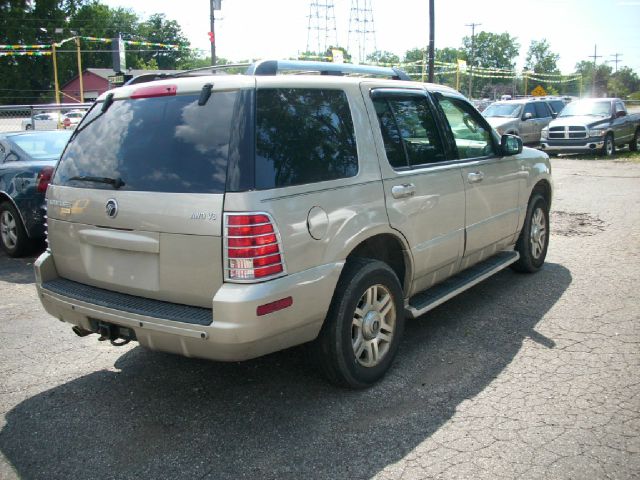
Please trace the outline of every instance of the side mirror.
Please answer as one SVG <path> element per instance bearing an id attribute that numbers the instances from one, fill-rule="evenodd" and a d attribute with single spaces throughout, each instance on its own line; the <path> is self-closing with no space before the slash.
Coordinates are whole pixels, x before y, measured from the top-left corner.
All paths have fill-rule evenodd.
<path id="1" fill-rule="evenodd" d="M 533 114 L 529 112 L 528 112 L 524 114 L 523 119 L 524 120 L 528 120 L 532 118 L 533 118 Z"/>
<path id="2" fill-rule="evenodd" d="M 509 156 L 516 155 L 522 152 L 523 148 L 523 144 L 521 138 L 517 136 L 508 134 L 501 135 L 501 140 L 500 144 L 503 156 Z"/>
<path id="3" fill-rule="evenodd" d="M 557 118 L 558 114 L 557 112 L 552 112 L 551 116 L 552 116 L 553 119 Z"/>
<path id="4" fill-rule="evenodd" d="M 626 112 L 624 111 L 617 111 L 615 115 L 616 118 L 620 118 L 621 117 L 626 116 Z"/>

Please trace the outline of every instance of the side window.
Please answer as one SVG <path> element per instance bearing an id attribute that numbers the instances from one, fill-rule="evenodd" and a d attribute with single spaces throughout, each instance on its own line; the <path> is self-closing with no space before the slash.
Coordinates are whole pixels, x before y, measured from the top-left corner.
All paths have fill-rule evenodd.
<path id="1" fill-rule="evenodd" d="M 449 123 L 456 145 L 460 159 L 472 158 L 495 155 L 495 150 L 493 145 L 492 136 L 490 129 L 486 128 L 481 116 L 475 110 L 472 106 L 462 100 L 444 97 L 440 97 L 439 103 Z"/>
<path id="2" fill-rule="evenodd" d="M 343 90 L 335 90 L 283 88 L 285 89 L 261 89 L 257 91 L 256 136 L 256 188 L 265 189 L 331 180 L 355 176 L 358 170 L 358 160 L 354 128 L 347 98 Z"/>
<path id="3" fill-rule="evenodd" d="M 546 118 L 551 117 L 551 113 L 549 109 L 549 108 L 545 102 L 538 102 L 534 104 L 537 118 Z"/>
<path id="4" fill-rule="evenodd" d="M 398 168 L 428 164 L 445 160 L 442 142 L 434 119 L 426 98 L 422 96 L 390 96 L 374 98 L 373 100 L 379 122 L 388 160 L 392 167 Z"/>
<path id="5" fill-rule="evenodd" d="M 616 114 L 619 112 L 624 112 L 625 110 L 625 108 L 621 101 L 620 103 L 619 101 L 617 102 L 616 103 Z"/>
<path id="6" fill-rule="evenodd" d="M 522 117 L 524 119 L 528 112 L 532 115 L 532 118 L 536 118 L 536 112 L 535 107 L 533 103 L 527 103 L 524 108 L 524 109 Z"/>

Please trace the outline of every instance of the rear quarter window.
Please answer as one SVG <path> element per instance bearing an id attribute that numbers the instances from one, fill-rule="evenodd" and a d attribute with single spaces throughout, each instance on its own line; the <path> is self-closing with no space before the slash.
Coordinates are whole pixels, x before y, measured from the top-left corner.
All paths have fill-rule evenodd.
<path id="1" fill-rule="evenodd" d="M 256 97 L 256 165 L 255 172 L 257 189 L 267 189 L 319 182 L 355 176 L 358 170 L 357 150 L 353 123 L 347 97 L 343 90 L 280 88 L 278 89 L 258 89 Z"/>

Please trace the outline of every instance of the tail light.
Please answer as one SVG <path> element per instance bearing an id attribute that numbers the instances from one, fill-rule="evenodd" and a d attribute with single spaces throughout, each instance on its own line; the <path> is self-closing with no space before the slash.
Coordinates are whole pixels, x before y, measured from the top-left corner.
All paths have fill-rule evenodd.
<path id="1" fill-rule="evenodd" d="M 36 181 L 36 188 L 37 192 L 42 193 L 46 193 L 47 188 L 51 179 L 54 169 L 53 167 L 44 167 L 38 174 Z"/>
<path id="2" fill-rule="evenodd" d="M 71 122 L 69 118 L 64 118 L 63 123 L 64 128 L 69 128 L 71 126 Z"/>
<path id="3" fill-rule="evenodd" d="M 224 237 L 225 249 L 225 279 L 231 281 L 247 282 L 267 280 L 285 274 L 283 251 L 279 233 L 272 218 L 266 213 L 225 213 Z"/>

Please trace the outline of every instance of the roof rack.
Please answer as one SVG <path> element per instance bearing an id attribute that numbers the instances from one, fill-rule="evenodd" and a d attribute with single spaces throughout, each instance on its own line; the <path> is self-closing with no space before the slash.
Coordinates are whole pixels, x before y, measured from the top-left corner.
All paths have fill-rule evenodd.
<path id="1" fill-rule="evenodd" d="M 411 81 L 410 77 L 403 70 L 393 67 L 385 67 L 365 65 L 311 61 L 285 60 L 262 60 L 254 63 L 247 68 L 246 74 L 263 76 L 275 75 L 281 71 L 319 72 L 322 75 L 334 75 L 339 76 L 347 74 L 355 74 L 388 77 L 398 80 Z"/>
<path id="2" fill-rule="evenodd" d="M 241 63 L 202 67 L 194 69 L 186 70 L 171 74 L 165 73 L 152 73 L 139 75 L 126 82 L 126 85 L 130 85 L 164 79 L 203 75 L 209 75 L 233 69 L 237 74 L 246 68 L 244 75 L 272 76 L 284 71 L 306 73 L 314 72 L 323 75 L 332 75 L 336 76 L 351 75 L 375 76 L 389 78 L 396 80 L 411 81 L 409 75 L 402 70 L 394 67 L 385 67 L 365 65 L 311 61 L 285 60 L 264 60 L 251 63 Z"/>

